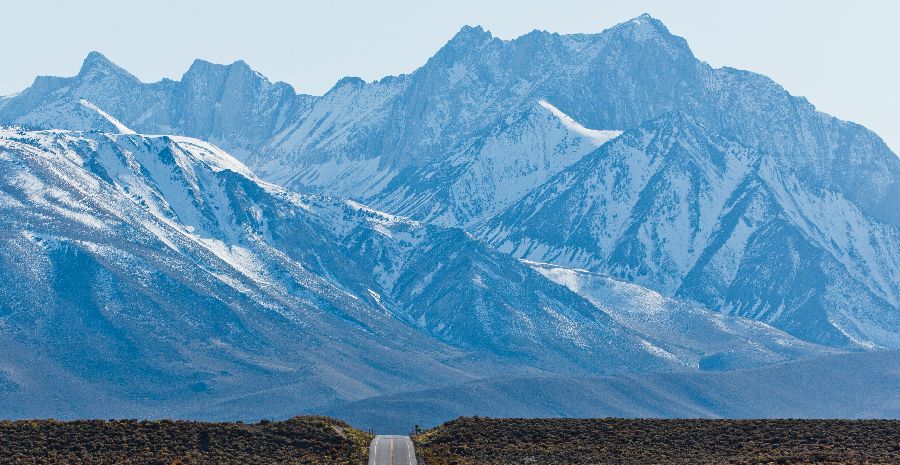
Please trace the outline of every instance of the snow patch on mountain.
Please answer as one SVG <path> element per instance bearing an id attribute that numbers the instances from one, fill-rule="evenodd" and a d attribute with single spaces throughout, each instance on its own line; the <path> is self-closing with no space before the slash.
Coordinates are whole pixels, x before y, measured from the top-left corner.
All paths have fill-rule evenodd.
<path id="1" fill-rule="evenodd" d="M 538 103 L 543 107 L 549 110 L 570 130 L 588 139 L 598 147 L 604 143 L 620 135 L 623 131 L 603 130 L 596 130 L 586 128 L 545 100 L 541 99 Z"/>
<path id="2" fill-rule="evenodd" d="M 80 99 L 79 102 L 81 105 L 96 112 L 105 119 L 117 129 L 120 134 L 136 134 L 135 132 L 107 113 L 92 103 L 85 99 Z"/>

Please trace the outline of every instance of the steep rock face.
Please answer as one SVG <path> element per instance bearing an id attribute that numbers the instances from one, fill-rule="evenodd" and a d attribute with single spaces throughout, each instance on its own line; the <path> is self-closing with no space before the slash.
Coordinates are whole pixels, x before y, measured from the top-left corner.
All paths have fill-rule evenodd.
<path id="1" fill-rule="evenodd" d="M 196 60 L 175 87 L 170 97 L 168 117 L 172 128 L 177 128 L 175 132 L 203 138 L 229 148 L 244 159 L 268 140 L 271 135 L 290 121 L 300 109 L 307 104 L 307 98 L 297 95 L 292 87 L 282 82 L 270 83 L 265 77 L 254 71 L 242 60 L 227 66 Z"/>
<path id="2" fill-rule="evenodd" d="M 693 298 L 710 307 L 765 321 L 802 338 L 828 344 L 871 344 L 895 347 L 899 340 L 890 333 L 898 321 L 898 280 L 900 235 L 897 228 L 868 218 L 841 194 L 823 189 L 812 191 L 775 158 L 707 133 L 709 129 L 677 111 L 631 130 L 560 173 L 503 212 L 478 233 L 493 245 L 518 257 L 599 271 L 675 295 Z"/>
<path id="3" fill-rule="evenodd" d="M 900 212 L 891 206 L 900 195 L 900 160 L 876 134 L 855 123 L 845 121 L 817 111 L 805 98 L 792 96 L 780 86 L 767 77 L 753 73 L 729 68 L 716 69 L 709 87 L 704 92 L 711 97 L 699 108 L 687 106 L 686 112 L 697 115 L 711 131 L 733 139 L 747 146 L 756 147 L 771 155 L 795 175 L 800 182 L 813 189 L 823 188 L 840 194 L 856 205 L 867 216 L 894 226 L 900 226 Z"/>
<path id="4" fill-rule="evenodd" d="M 804 189 L 798 181 L 770 159 L 762 161 L 758 174 L 754 173 L 732 194 L 720 220 L 721 228 L 683 282 L 676 293 L 734 313 L 767 322 L 806 339 L 837 345 L 844 341 L 865 346 L 897 347 L 899 341 L 894 330 L 900 322 L 898 284 L 900 232 L 895 228 L 867 218 L 840 194 L 823 190 L 814 193 Z"/>
<path id="5" fill-rule="evenodd" d="M 389 105 L 408 85 L 409 78 L 402 76 L 367 84 L 357 78 L 344 78 L 323 96 L 318 97 L 282 130 L 278 131 L 266 145 L 249 158 L 248 163 L 258 168 L 260 174 L 276 183 L 309 192 L 325 192 L 342 198 L 356 198 L 378 192 L 393 175 L 395 169 L 378 155 L 383 152 L 388 126 L 400 127 L 416 123 L 399 120 Z M 323 186 L 334 186 L 323 190 Z"/>
<path id="6" fill-rule="evenodd" d="M 678 286 L 677 276 L 690 269 L 711 235 L 718 215 L 728 197 L 758 158 L 758 154 L 722 139 L 708 137 L 700 126 L 688 116 L 675 112 L 632 130 L 558 174 L 501 214 L 482 233 L 489 241 L 516 255 L 536 260 L 586 267 L 597 266 L 596 253 L 584 255 L 585 249 L 602 253 L 605 259 L 615 263 L 614 274 L 640 281 L 642 276 L 655 280 L 655 287 L 672 293 Z M 551 243 L 555 251 L 545 250 Z M 526 244 L 527 239 L 533 239 L 535 244 Z"/>

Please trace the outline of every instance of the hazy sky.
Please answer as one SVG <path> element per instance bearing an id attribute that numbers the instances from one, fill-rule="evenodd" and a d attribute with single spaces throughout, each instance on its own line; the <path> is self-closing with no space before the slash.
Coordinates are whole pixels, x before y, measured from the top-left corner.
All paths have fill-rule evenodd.
<path id="1" fill-rule="evenodd" d="M 342 76 L 355 75 L 370 81 L 386 75 L 408 72 L 420 66 L 464 24 L 481 25 L 497 36 L 508 40 L 537 28 L 560 33 L 597 32 L 647 11 L 665 23 L 673 33 L 685 37 L 697 57 L 715 66 L 726 65 L 768 74 L 794 94 L 806 96 L 818 109 L 862 124 L 879 133 L 897 153 L 900 148 L 900 26 L 900 1 L 748 1 L 740 3 L 715 1 L 531 1 L 457 0 L 445 2 L 407 1 L 187 1 L 61 1 L 15 0 L 0 7 L 0 40 L 4 45 L 0 86 L 0 95 L 16 92 L 28 86 L 36 74 L 74 75 L 87 52 L 96 49 L 146 82 L 166 77 L 179 78 L 195 57 L 226 64 L 241 58 L 272 80 L 284 80 L 303 93 L 321 94 Z"/>

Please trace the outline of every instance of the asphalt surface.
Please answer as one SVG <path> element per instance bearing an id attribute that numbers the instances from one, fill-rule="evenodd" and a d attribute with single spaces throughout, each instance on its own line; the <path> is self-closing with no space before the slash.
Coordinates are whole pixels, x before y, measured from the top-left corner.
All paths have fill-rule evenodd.
<path id="1" fill-rule="evenodd" d="M 369 452 L 369 465 L 416 465 L 417 463 L 413 444 L 409 436 L 387 435 L 378 435 L 371 441 Z"/>

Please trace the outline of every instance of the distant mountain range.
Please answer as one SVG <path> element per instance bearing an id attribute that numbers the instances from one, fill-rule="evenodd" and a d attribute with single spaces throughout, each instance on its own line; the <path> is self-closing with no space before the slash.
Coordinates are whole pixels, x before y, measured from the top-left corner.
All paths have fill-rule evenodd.
<path id="1" fill-rule="evenodd" d="M 900 160 L 873 132 L 824 114 L 762 75 L 703 64 L 657 19 L 644 15 L 597 34 L 561 35 L 538 31 L 504 42 L 479 27 L 465 27 L 417 71 L 372 82 L 345 77 L 323 96 L 300 95 L 286 83 L 272 83 L 243 62 L 219 65 L 197 60 L 180 80 L 146 84 L 93 51 L 74 78 L 41 77 L 18 95 L 0 99 L 0 285 L 0 416 L 265 416 L 280 408 L 287 414 L 371 398 L 487 381 L 498 376 L 540 377 L 740 370 L 839 352 L 900 349 Z"/>

